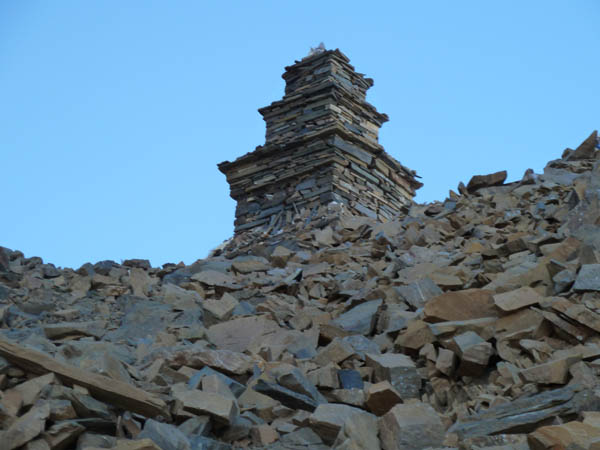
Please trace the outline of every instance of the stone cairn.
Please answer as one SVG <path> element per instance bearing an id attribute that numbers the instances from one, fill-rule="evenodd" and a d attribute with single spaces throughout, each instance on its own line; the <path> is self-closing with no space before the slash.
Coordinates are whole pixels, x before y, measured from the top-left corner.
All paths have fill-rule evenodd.
<path id="1" fill-rule="evenodd" d="M 286 82 L 284 98 L 258 110 L 266 122 L 266 144 L 232 162 L 226 161 L 217 166 L 226 176 L 231 189 L 231 197 L 237 201 L 235 233 L 257 227 L 280 228 L 292 222 L 307 210 L 316 211 L 319 206 L 335 202 L 342 204 L 355 214 L 387 221 L 406 213 L 418 188 L 422 186 L 414 172 L 405 167 L 388 154 L 378 142 L 378 130 L 388 118 L 365 100 L 367 91 L 373 84 L 373 80 L 356 72 L 346 56 L 338 50 L 327 50 L 321 45 L 302 60 L 287 68 L 282 76 Z"/>

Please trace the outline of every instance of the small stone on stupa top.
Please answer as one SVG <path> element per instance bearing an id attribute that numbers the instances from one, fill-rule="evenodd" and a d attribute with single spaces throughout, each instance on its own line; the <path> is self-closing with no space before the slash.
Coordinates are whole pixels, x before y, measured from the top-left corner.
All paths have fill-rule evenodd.
<path id="1" fill-rule="evenodd" d="M 311 48 L 308 55 L 309 57 L 322 52 L 327 51 L 323 42 L 321 42 L 318 47 L 315 48 L 311 47 Z"/>

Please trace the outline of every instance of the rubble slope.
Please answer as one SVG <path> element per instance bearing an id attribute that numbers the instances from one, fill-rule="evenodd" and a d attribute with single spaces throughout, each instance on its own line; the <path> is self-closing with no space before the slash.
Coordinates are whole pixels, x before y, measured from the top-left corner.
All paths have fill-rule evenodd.
<path id="1" fill-rule="evenodd" d="M 206 258 L 191 265 L 169 264 L 153 269 L 147 260 L 106 261 L 66 270 L 0 247 L 0 449 L 161 449 L 165 450 L 249 448 L 286 449 L 543 449 L 600 448 L 600 153 L 596 131 L 585 142 L 547 164 L 542 175 L 527 171 L 520 181 L 505 184 L 506 172 L 477 176 L 443 202 L 413 206 L 407 216 L 385 223 L 349 214 L 339 203 L 299 213 L 283 230 L 265 229 L 238 234 Z"/>

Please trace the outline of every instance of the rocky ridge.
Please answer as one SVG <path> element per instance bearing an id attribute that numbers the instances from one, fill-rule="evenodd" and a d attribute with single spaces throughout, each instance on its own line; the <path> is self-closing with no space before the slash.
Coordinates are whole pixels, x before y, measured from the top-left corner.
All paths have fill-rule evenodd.
<path id="1" fill-rule="evenodd" d="M 254 230 L 237 235 L 206 258 L 188 266 L 170 263 L 155 269 L 146 260 L 106 261 L 66 270 L 0 247 L 0 449 L 153 449 L 174 450 L 247 448 L 310 449 L 600 449 L 600 151 L 596 132 L 574 150 L 567 149 L 560 159 L 549 162 L 541 175 L 528 170 L 520 181 L 506 184 L 506 172 L 474 177 L 443 202 L 412 206 L 407 216 L 384 223 L 350 214 L 339 203 L 298 214 L 286 228 Z"/>

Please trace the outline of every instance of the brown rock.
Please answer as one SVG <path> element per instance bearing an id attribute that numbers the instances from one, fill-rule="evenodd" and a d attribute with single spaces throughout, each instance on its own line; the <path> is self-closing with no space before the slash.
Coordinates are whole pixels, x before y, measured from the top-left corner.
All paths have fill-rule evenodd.
<path id="1" fill-rule="evenodd" d="M 502 185 L 506 179 L 507 175 L 507 171 L 501 171 L 486 175 L 479 175 L 473 176 L 467 185 L 466 189 L 470 194 L 480 189 L 485 187 L 498 186 Z"/>
<path id="2" fill-rule="evenodd" d="M 366 391 L 366 404 L 369 411 L 378 416 L 381 416 L 389 411 L 395 405 L 402 402 L 401 396 L 395 388 L 387 381 L 383 381 L 369 386 Z"/>
<path id="3" fill-rule="evenodd" d="M 220 300 L 204 300 L 202 303 L 203 308 L 206 315 L 204 319 L 205 324 L 208 326 L 215 323 L 229 319 L 234 310 L 239 303 L 238 299 L 227 293 L 225 293 Z"/>
<path id="4" fill-rule="evenodd" d="M 399 334 L 395 342 L 395 345 L 407 349 L 414 350 L 418 350 L 426 344 L 435 342 L 436 339 L 427 323 L 420 320 L 415 320 L 410 322 L 405 330 Z"/>
<path id="5" fill-rule="evenodd" d="M 498 307 L 504 311 L 513 311 L 531 305 L 540 303 L 543 299 L 536 291 L 529 287 L 527 286 L 511 291 L 499 294 L 493 295 L 494 302 Z"/>
<path id="6" fill-rule="evenodd" d="M 568 357 L 550 361 L 530 367 L 521 371 L 521 376 L 527 381 L 542 384 L 564 384 L 568 381 L 569 373 L 569 368 L 581 359 L 577 357 Z"/>
<path id="7" fill-rule="evenodd" d="M 528 442 L 532 450 L 561 449 L 573 448 L 590 449 L 592 441 L 600 438 L 600 428 L 595 427 L 581 422 L 574 421 L 559 425 L 546 426 L 541 427 L 528 435 Z"/>
<path id="8" fill-rule="evenodd" d="M 316 364 L 323 366 L 331 362 L 338 364 L 345 360 L 354 354 L 355 352 L 354 348 L 349 343 L 338 338 L 334 338 L 332 342 L 325 347 L 321 349 L 313 359 Z"/>
<path id="9" fill-rule="evenodd" d="M 426 304 L 424 310 L 425 321 L 431 322 L 458 321 L 480 318 L 497 317 L 498 313 L 494 303 L 493 292 L 487 290 L 475 289 L 468 289 L 463 291 L 447 292 L 431 299 Z"/>
<path id="10" fill-rule="evenodd" d="M 172 360 L 176 365 L 185 366 L 200 369 L 206 366 L 232 374 L 242 375 L 250 371 L 253 365 L 253 359 L 244 354 L 227 350 L 212 350 L 206 349 L 202 350 L 186 349 L 174 353 Z"/>

